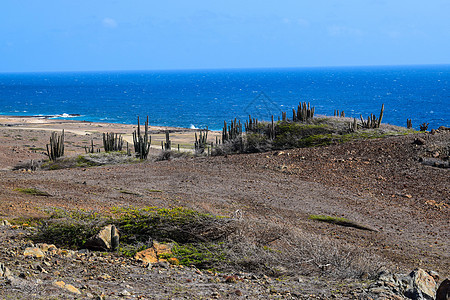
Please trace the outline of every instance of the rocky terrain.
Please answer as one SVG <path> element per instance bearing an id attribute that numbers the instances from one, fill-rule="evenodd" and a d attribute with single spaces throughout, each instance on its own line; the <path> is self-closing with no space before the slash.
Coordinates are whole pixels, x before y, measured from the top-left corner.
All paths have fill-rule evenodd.
<path id="1" fill-rule="evenodd" d="M 252 154 L 211 157 L 187 157 L 170 160 L 53 170 L 10 170 L 15 166 L 34 160 L 45 159 L 41 147 L 48 142 L 49 131 L 5 127 L 0 127 L 0 219 L 8 220 L 12 225 L 0 226 L 1 247 L 0 256 L 0 299 L 240 299 L 407 299 L 416 277 L 422 277 L 435 292 L 438 284 L 450 276 L 449 262 L 450 232 L 450 180 L 448 164 L 450 132 L 444 129 L 434 132 L 360 141 L 314 148 L 307 148 Z M 82 209 L 108 215 L 112 208 L 149 206 L 173 208 L 180 206 L 230 218 L 246 228 L 241 235 L 249 241 L 258 241 L 286 257 L 275 264 L 275 259 L 265 270 L 248 268 L 223 270 L 208 270 L 162 262 L 149 264 L 117 252 L 74 250 L 39 244 L 29 240 L 35 229 L 25 224 L 30 217 L 45 218 L 56 208 L 65 210 Z M 84 135 L 69 132 L 66 137 L 68 154 L 84 153 L 81 145 L 89 142 Z M 319 221 L 314 216 L 342 218 L 367 229 Z M 19 190 L 30 188 L 45 192 L 47 196 L 24 194 Z M 26 252 L 36 248 L 40 249 L 39 255 Z M 426 271 L 419 271 L 409 276 L 416 267 Z"/>

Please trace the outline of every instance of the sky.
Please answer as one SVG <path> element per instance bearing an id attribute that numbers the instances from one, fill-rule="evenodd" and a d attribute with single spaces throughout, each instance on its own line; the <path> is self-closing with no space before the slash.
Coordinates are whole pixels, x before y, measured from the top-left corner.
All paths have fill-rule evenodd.
<path id="1" fill-rule="evenodd" d="M 389 65 L 450 64 L 450 0 L 265 0 L 261 1 L 245 0 L 168 0 L 164 1 L 142 0 L 2 0 L 0 15 L 0 72 L 93 71 L 128 70 L 158 70 L 309 67 Z"/>

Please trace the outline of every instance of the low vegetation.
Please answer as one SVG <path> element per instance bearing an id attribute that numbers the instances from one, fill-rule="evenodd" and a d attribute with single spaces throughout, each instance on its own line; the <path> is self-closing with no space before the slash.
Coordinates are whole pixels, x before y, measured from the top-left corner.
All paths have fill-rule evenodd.
<path id="1" fill-rule="evenodd" d="M 51 196 L 50 194 L 44 191 L 39 190 L 35 188 L 17 188 L 13 190 L 15 191 L 26 194 L 37 196 L 43 196 L 47 197 Z"/>
<path id="2" fill-rule="evenodd" d="M 221 271 L 247 271 L 275 276 L 283 276 L 292 274 L 319 275 L 326 274 L 341 277 L 357 277 L 363 274 L 375 275 L 384 262 L 379 258 L 344 242 L 331 240 L 320 236 L 303 232 L 298 228 L 253 220 L 238 219 L 213 215 L 179 207 L 169 209 L 150 207 L 141 209 L 131 208 L 115 208 L 107 215 L 83 211 L 69 211 L 55 210 L 48 219 L 32 220 L 38 231 L 32 236 L 34 242 L 52 243 L 60 247 L 74 249 L 82 249 L 87 240 L 107 224 L 114 224 L 120 232 L 119 254 L 132 257 L 139 251 L 152 246 L 153 241 L 172 244 L 172 254 L 160 258 L 175 258 L 183 265 L 194 265 L 200 268 Z"/>
<path id="3" fill-rule="evenodd" d="M 282 150 L 295 148 L 314 147 L 347 142 L 355 140 L 360 140 L 407 134 L 415 132 L 414 130 L 390 125 L 381 126 L 380 128 L 360 128 L 354 131 L 351 127 L 352 122 L 351 119 L 328 117 L 319 117 L 303 122 L 294 122 L 290 120 L 274 122 L 273 126 L 274 130 L 273 137 L 265 128 L 271 127 L 271 123 L 267 122 L 259 122 L 256 130 L 237 135 L 234 139 L 229 139 L 224 143 L 215 146 L 212 151 L 212 155 L 221 155 L 233 153 L 255 153 L 276 150 Z"/>

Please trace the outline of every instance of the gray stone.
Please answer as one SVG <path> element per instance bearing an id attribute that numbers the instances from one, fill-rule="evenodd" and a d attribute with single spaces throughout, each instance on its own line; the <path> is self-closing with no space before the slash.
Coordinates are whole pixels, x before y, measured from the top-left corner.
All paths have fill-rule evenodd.
<path id="1" fill-rule="evenodd" d="M 436 293 L 436 300 L 449 300 L 450 298 L 450 280 L 447 278 L 440 284 L 438 289 Z"/>
<path id="2" fill-rule="evenodd" d="M 412 280 L 412 285 L 406 290 L 404 294 L 405 296 L 415 300 L 420 300 L 424 299 L 429 300 L 434 300 L 436 291 L 436 283 L 433 277 L 425 271 L 421 269 L 416 269 L 408 275 Z"/>
<path id="3" fill-rule="evenodd" d="M 86 242 L 85 247 L 90 250 L 99 251 L 113 251 L 118 248 L 119 242 L 119 235 L 118 231 L 114 225 L 108 225 L 101 229 L 101 231 L 96 235 L 92 237 Z"/>
<path id="4" fill-rule="evenodd" d="M 378 280 L 369 286 L 368 292 L 374 294 L 384 293 L 392 297 L 406 297 L 407 299 L 420 300 L 435 300 L 436 283 L 433 277 L 422 269 L 417 269 L 409 274 L 392 274 L 386 271 L 382 272 L 378 275 Z M 431 272 L 432 274 L 436 276 L 435 272 Z"/>

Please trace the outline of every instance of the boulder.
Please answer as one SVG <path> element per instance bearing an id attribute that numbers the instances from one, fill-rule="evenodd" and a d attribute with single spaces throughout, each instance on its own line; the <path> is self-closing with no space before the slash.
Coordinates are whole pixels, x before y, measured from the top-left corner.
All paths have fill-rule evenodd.
<path id="1" fill-rule="evenodd" d="M 416 269 L 409 274 L 410 279 L 411 278 L 410 285 L 405 291 L 404 295 L 411 299 L 415 299 L 420 300 L 418 299 L 434 300 L 436 291 L 436 282 L 432 276 L 422 269 Z"/>
<path id="2" fill-rule="evenodd" d="M 86 242 L 85 247 L 90 250 L 99 251 L 113 251 L 118 248 L 119 242 L 119 234 L 117 228 L 113 225 L 108 225 L 101 229 L 99 233 L 92 237 Z"/>
<path id="3" fill-rule="evenodd" d="M 369 286 L 368 292 L 377 298 L 384 297 L 387 299 L 393 299 L 397 297 L 416 300 L 434 300 L 436 291 L 436 283 L 432 275 L 421 269 L 417 269 L 408 274 L 392 274 L 385 271 L 379 274 L 378 280 Z"/>
<path id="4" fill-rule="evenodd" d="M 450 298 L 450 280 L 447 278 L 440 284 L 438 289 L 436 293 L 436 300 L 449 300 Z"/>

